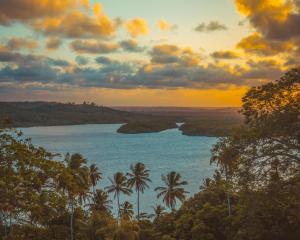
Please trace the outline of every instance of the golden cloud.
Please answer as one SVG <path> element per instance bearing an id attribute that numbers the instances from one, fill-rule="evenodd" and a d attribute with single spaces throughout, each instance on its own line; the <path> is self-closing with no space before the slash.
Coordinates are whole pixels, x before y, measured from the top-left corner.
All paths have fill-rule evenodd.
<path id="1" fill-rule="evenodd" d="M 63 14 L 68 9 L 76 7 L 78 4 L 78 0 L 32 0 L 28 1 L 20 0 L 10 0 L 8 1 L 0 1 L 0 24 L 8 25 L 12 22 L 17 21 L 28 21 L 34 19 L 45 17 L 49 17 L 56 16 Z"/>
<path id="2" fill-rule="evenodd" d="M 261 15 L 263 13 L 265 16 L 265 18 L 271 18 L 279 21 L 283 21 L 286 20 L 293 8 L 291 1 L 281 0 L 235 0 L 238 9 L 243 15 L 248 16 Z"/>
<path id="3" fill-rule="evenodd" d="M 243 49 L 245 52 L 258 55 L 267 56 L 276 55 L 283 52 L 290 50 L 294 47 L 292 44 L 288 42 L 284 42 L 273 40 L 267 40 L 262 37 L 259 33 L 253 33 L 253 34 L 249 36 L 242 39 L 237 45 L 237 47 Z"/>
<path id="4" fill-rule="evenodd" d="M 162 31 L 175 30 L 177 27 L 177 25 L 173 25 L 169 23 L 163 19 L 160 19 L 157 24 L 158 24 L 159 29 Z"/>
<path id="5" fill-rule="evenodd" d="M 140 35 L 147 35 L 149 32 L 149 28 L 147 23 L 144 19 L 140 18 L 136 18 L 131 20 L 126 23 L 126 28 L 128 32 L 132 37 L 136 37 Z"/>
<path id="6" fill-rule="evenodd" d="M 237 8 L 242 15 L 246 16 L 252 26 L 267 39 L 274 39 L 283 41 L 288 40 L 292 38 L 298 38 L 300 35 L 300 8 L 297 6 L 299 1 L 295 0 L 294 1 L 288 0 L 235 0 Z"/>
<path id="7" fill-rule="evenodd" d="M 118 24 L 110 19 L 105 15 L 95 16 L 90 16 L 82 12 L 78 11 L 74 11 L 65 15 L 60 18 L 46 18 L 41 20 L 34 23 L 35 30 L 42 32 L 47 35 L 59 36 L 72 38 L 81 37 L 87 38 L 92 37 L 108 37 L 113 36 L 115 32 Z"/>

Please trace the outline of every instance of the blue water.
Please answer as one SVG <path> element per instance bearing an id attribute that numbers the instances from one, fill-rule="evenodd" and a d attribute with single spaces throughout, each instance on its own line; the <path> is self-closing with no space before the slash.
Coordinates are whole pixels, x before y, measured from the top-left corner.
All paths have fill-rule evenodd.
<path id="1" fill-rule="evenodd" d="M 209 164 L 210 152 L 211 147 L 217 140 L 217 138 L 209 137 L 196 137 L 184 136 L 176 129 L 169 130 L 158 133 L 136 134 L 120 134 L 116 132 L 120 125 L 118 124 L 94 124 L 92 125 L 58 126 L 44 127 L 34 127 L 21 129 L 26 137 L 30 137 L 35 145 L 44 147 L 48 150 L 52 152 L 64 154 L 68 152 L 73 153 L 79 152 L 88 160 L 88 164 L 96 163 L 103 174 L 103 180 L 99 183 L 99 187 L 103 187 L 109 185 L 108 177 L 112 177 L 115 172 L 120 171 L 129 171 L 129 165 L 138 162 L 143 162 L 150 171 L 152 182 L 149 187 L 141 197 L 141 212 L 152 213 L 152 206 L 161 202 L 156 199 L 155 187 L 162 186 L 161 175 L 172 171 L 176 171 L 180 173 L 184 180 L 188 181 L 186 188 L 190 196 L 199 191 L 199 187 L 203 179 L 212 175 L 215 167 Z M 129 197 L 123 197 L 121 201 L 128 200 L 133 204 L 136 205 L 136 193 Z"/>

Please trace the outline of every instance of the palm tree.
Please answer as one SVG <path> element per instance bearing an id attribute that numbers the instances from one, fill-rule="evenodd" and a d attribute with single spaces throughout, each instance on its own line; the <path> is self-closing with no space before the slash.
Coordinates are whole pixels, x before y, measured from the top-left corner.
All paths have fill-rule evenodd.
<path id="1" fill-rule="evenodd" d="M 134 214 L 133 208 L 132 204 L 127 201 L 125 201 L 121 206 L 120 212 L 121 214 L 121 218 L 125 220 L 131 220 Z"/>
<path id="2" fill-rule="evenodd" d="M 129 173 L 127 173 L 128 179 L 128 186 L 132 189 L 134 186 L 137 193 L 137 213 L 138 211 L 137 218 L 139 222 L 140 208 L 140 192 L 143 193 L 145 189 L 145 188 L 149 188 L 147 182 L 151 182 L 151 180 L 149 177 L 149 170 L 147 169 L 146 168 L 144 164 L 139 162 L 134 165 L 131 165 L 130 168 L 131 172 Z"/>
<path id="3" fill-rule="evenodd" d="M 165 207 L 164 207 L 160 205 L 156 205 L 155 207 L 152 207 L 154 212 L 154 214 L 151 214 L 151 217 L 154 217 L 155 220 L 159 219 L 165 212 Z"/>
<path id="4" fill-rule="evenodd" d="M 176 202 L 177 198 L 180 202 L 183 202 L 185 198 L 185 194 L 187 193 L 182 186 L 187 185 L 187 182 L 181 180 L 181 175 L 178 173 L 174 171 L 171 172 L 167 174 L 167 176 L 162 175 L 161 180 L 162 178 L 162 180 L 166 186 L 162 187 L 158 187 L 154 190 L 159 192 L 157 198 L 163 197 L 163 201 L 166 205 L 168 207 L 173 211 L 175 210 Z"/>
<path id="5" fill-rule="evenodd" d="M 236 167 L 236 163 L 239 156 L 238 149 L 237 149 L 233 146 L 231 146 L 230 141 L 230 139 L 223 139 L 223 140 L 219 142 L 213 147 L 212 152 L 211 163 L 216 163 L 218 167 L 219 165 L 220 167 L 221 173 L 225 173 L 226 190 L 228 210 L 228 215 L 231 216 L 231 204 L 230 189 L 231 177 Z"/>
<path id="6" fill-rule="evenodd" d="M 109 212 L 111 208 L 111 204 L 112 202 L 113 201 L 109 200 L 107 192 L 104 191 L 100 189 L 97 189 L 94 194 L 92 198 L 92 203 L 87 204 L 91 211 L 96 212 Z"/>
<path id="7" fill-rule="evenodd" d="M 92 164 L 91 166 L 90 164 L 89 171 L 89 176 L 91 183 L 93 187 L 93 193 L 95 193 L 95 186 L 96 186 L 98 181 L 102 179 L 102 173 L 101 173 L 96 165 L 97 164 Z"/>
<path id="8" fill-rule="evenodd" d="M 105 189 L 106 189 L 108 193 L 114 193 L 114 199 L 117 198 L 118 210 L 118 214 L 120 220 L 120 194 L 122 193 L 126 195 L 130 195 L 132 192 L 132 191 L 129 187 L 128 189 L 127 179 L 125 175 L 121 172 L 118 172 L 114 174 L 113 179 L 109 178 L 111 185 L 106 187 Z"/>
<path id="9" fill-rule="evenodd" d="M 80 203 L 81 202 L 86 199 L 87 193 L 88 195 L 89 183 L 88 175 L 89 171 L 85 165 L 87 161 L 83 158 L 81 154 L 76 153 L 71 155 L 68 153 L 65 157 L 66 166 L 66 170 L 60 178 L 60 186 L 63 190 L 67 190 L 69 198 L 71 208 L 70 221 L 70 232 L 71 240 L 75 239 L 74 238 L 74 229 L 73 225 L 74 219 L 74 203 L 78 195 Z"/>

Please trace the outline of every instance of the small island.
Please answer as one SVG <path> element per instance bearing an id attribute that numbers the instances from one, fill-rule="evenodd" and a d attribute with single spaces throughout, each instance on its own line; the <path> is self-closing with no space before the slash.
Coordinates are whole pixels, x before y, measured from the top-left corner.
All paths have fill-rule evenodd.
<path id="1" fill-rule="evenodd" d="M 148 133 L 160 132 L 165 130 L 177 128 L 177 124 L 173 121 L 159 120 L 154 120 L 150 121 L 136 121 L 127 123 L 121 126 L 117 131 L 119 133 L 129 134 Z"/>
<path id="2" fill-rule="evenodd" d="M 217 137 L 224 137 L 230 135 L 233 129 L 234 129 L 238 127 L 243 123 L 240 121 L 194 121 L 190 122 L 187 122 L 181 125 L 179 128 L 183 135 L 192 136 L 198 136 Z"/>

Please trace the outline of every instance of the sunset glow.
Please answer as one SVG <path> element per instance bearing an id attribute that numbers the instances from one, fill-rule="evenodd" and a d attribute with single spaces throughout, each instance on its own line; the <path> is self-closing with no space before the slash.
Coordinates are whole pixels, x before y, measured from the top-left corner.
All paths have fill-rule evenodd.
<path id="1" fill-rule="evenodd" d="M 298 1 L 242 0 L 196 0 L 182 1 L 166 0 L 162 1 L 118 0 L 54 0 L 35 1 L 11 0 L 0 2 L 0 101 L 30 101 L 34 100 L 72 102 L 94 101 L 99 104 L 114 106 L 132 105 L 137 106 L 195 106 L 208 107 L 241 106 L 241 98 L 249 87 L 278 79 L 283 73 L 299 64 L 300 60 L 299 42 L 300 30 L 300 7 Z"/>

